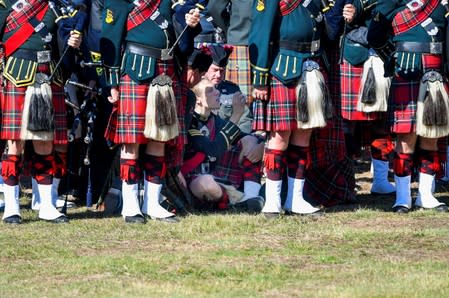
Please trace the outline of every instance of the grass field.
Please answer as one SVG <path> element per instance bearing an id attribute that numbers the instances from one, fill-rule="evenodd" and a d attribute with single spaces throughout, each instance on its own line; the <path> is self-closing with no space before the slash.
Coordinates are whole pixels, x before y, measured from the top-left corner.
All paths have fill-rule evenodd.
<path id="1" fill-rule="evenodd" d="M 449 215 L 427 211 L 415 211 L 405 215 L 397 215 L 388 211 L 394 200 L 394 196 L 372 197 L 367 194 L 368 173 L 360 173 L 358 177 L 360 204 L 342 206 L 326 210 L 326 216 L 316 219 L 301 217 L 282 217 L 272 220 L 260 216 L 229 214 L 194 215 L 183 218 L 179 224 L 169 224 L 153 221 L 141 226 L 125 225 L 121 217 L 106 217 L 83 208 L 69 210 L 70 224 L 54 225 L 39 221 L 36 213 L 28 209 L 22 209 L 24 224 L 17 226 L 0 225 L 0 297 L 161 297 L 289 297 L 293 296 L 308 297 L 322 296 L 327 297 L 449 297 Z M 449 204 L 448 193 L 445 185 L 439 185 L 439 199 Z"/>

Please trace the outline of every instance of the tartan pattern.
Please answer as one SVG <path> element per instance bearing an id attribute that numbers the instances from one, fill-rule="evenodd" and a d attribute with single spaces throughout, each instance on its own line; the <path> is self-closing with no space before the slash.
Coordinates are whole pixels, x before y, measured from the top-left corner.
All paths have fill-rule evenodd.
<path id="1" fill-rule="evenodd" d="M 140 168 L 137 160 L 133 159 L 125 159 L 121 158 L 120 161 L 120 176 L 121 180 L 126 182 L 128 184 L 136 184 L 140 182 L 141 176 L 141 168 Z"/>
<path id="2" fill-rule="evenodd" d="M 440 169 L 440 163 L 439 156 L 437 151 L 431 151 L 420 149 L 418 152 L 418 161 L 420 166 L 419 170 L 422 174 L 423 173 L 431 175 L 435 175 Z"/>
<path id="3" fill-rule="evenodd" d="M 34 154 L 32 158 L 32 177 L 36 180 L 38 184 L 45 185 L 52 185 L 53 175 L 54 155 L 50 154 L 46 155 Z"/>
<path id="4" fill-rule="evenodd" d="M 238 188 L 242 185 L 243 177 L 243 171 L 240 163 L 239 162 L 239 156 L 242 149 L 240 143 L 232 146 L 229 150 L 225 152 L 222 158 L 218 160 L 211 174 L 215 177 L 225 180 L 229 181 L 234 187 Z"/>
<path id="5" fill-rule="evenodd" d="M 327 121 L 327 127 L 319 129 L 314 129 L 310 143 L 309 161 L 305 173 L 305 181 L 303 194 L 307 201 L 313 202 L 317 205 L 321 204 L 325 206 L 330 206 L 341 203 L 345 203 L 354 199 L 355 195 L 355 179 L 352 161 L 345 156 L 346 149 L 343 128 L 343 122 L 340 114 L 334 112 L 334 117 Z M 339 62 L 339 52 L 338 43 L 330 44 L 329 53 L 329 73 L 328 86 L 333 103 L 334 111 L 339 112 L 341 105 L 340 97 L 342 93 L 341 91 Z"/>
<path id="6" fill-rule="evenodd" d="M 1 96 L 1 107 L 0 138 L 6 140 L 20 140 L 20 134 L 22 119 L 22 111 L 25 98 L 25 94 L 27 87 L 16 87 L 9 81 L 5 79 L 6 85 Z M 53 142 L 55 144 L 67 144 L 67 125 L 65 99 L 63 89 L 64 88 L 51 83 L 52 95 L 52 99 L 54 111 L 54 118 L 55 130 Z M 37 71 L 49 74 L 49 69 L 48 65 L 40 65 Z"/>
<path id="7" fill-rule="evenodd" d="M 181 100 L 177 100 L 177 114 L 179 126 L 179 135 L 174 139 L 167 142 L 165 148 L 165 161 L 168 168 L 182 167 L 185 146 L 187 143 L 187 131 L 185 125 L 185 120 L 187 101 L 188 88 L 185 82 L 187 81 L 186 76 L 186 71 L 184 71 L 181 77 L 179 83 L 175 87 L 175 96 Z"/>
<path id="8" fill-rule="evenodd" d="M 22 26 L 26 23 L 29 23 L 29 20 L 35 16 L 43 9 L 48 5 L 48 1 L 44 0 L 26 0 L 29 5 L 25 5 L 19 12 L 12 10 L 9 14 L 6 21 L 5 33 L 10 32 Z"/>
<path id="9" fill-rule="evenodd" d="M 357 111 L 357 107 L 358 99 L 362 77 L 363 71 L 363 65 L 359 66 L 354 66 L 349 63 L 345 59 L 340 67 L 341 96 L 341 114 L 344 119 L 351 120 L 375 120 L 379 118 L 379 112 L 368 113 Z"/>
<path id="10" fill-rule="evenodd" d="M 3 180 L 6 185 L 13 186 L 18 185 L 19 181 L 18 176 L 19 178 L 19 172 L 21 160 L 19 155 L 13 155 L 3 154 L 2 157 L 2 164 L 1 173 Z"/>
<path id="11" fill-rule="evenodd" d="M 412 154 L 408 154 L 395 152 L 393 165 L 394 173 L 396 176 L 401 177 L 411 176 L 413 169 L 413 156 Z"/>
<path id="12" fill-rule="evenodd" d="M 385 161 L 389 161 L 389 156 L 394 150 L 394 146 L 390 138 L 381 138 L 383 139 L 378 138 L 380 139 L 375 139 L 371 144 L 371 157 L 374 159 Z"/>
<path id="13" fill-rule="evenodd" d="M 287 162 L 287 157 L 284 151 L 273 149 L 266 148 L 264 156 L 264 164 L 267 178 L 273 181 L 278 181 L 282 180 L 286 168 Z"/>
<path id="14" fill-rule="evenodd" d="M 344 203 L 348 203 L 354 200 L 355 196 L 355 178 L 352 161 L 348 158 L 343 159 L 335 162 L 323 167 L 308 168 L 305 175 L 305 182 L 303 190 L 303 197 L 314 206 L 321 205 L 328 207 Z"/>
<path id="15" fill-rule="evenodd" d="M 252 86 L 251 82 L 250 73 L 249 51 L 247 46 L 239 46 L 233 45 L 234 48 L 228 59 L 228 62 L 226 70 L 226 80 L 234 83 L 238 85 L 243 95 L 247 96 L 248 102 L 250 102 Z"/>
<path id="16" fill-rule="evenodd" d="M 279 6 L 282 17 L 287 15 L 297 8 L 302 1 L 303 0 L 282 0 L 280 1 L 279 2 Z"/>
<path id="17" fill-rule="evenodd" d="M 274 77 L 271 77 L 271 83 L 269 95 L 270 100 L 266 101 L 256 100 L 254 103 L 254 114 L 253 129 L 255 130 L 270 131 L 291 131 L 297 129 L 296 110 L 296 86 L 294 85 L 286 86 Z"/>
<path id="18" fill-rule="evenodd" d="M 157 184 L 161 184 L 166 172 L 165 157 L 163 156 L 157 156 L 146 154 L 144 154 L 143 161 L 143 166 L 145 178 L 148 181 Z"/>
<path id="19" fill-rule="evenodd" d="M 160 4 L 161 0 L 139 0 L 140 5 L 138 6 L 134 6 L 133 10 L 129 13 L 127 23 L 127 30 L 129 31 L 143 23 L 146 20 L 156 11 Z"/>
<path id="20" fill-rule="evenodd" d="M 54 151 L 54 166 L 53 164 L 54 170 L 54 177 L 59 179 L 63 177 L 66 174 L 67 170 L 67 152 Z"/>
<path id="21" fill-rule="evenodd" d="M 149 83 L 142 84 L 138 84 L 131 79 L 128 75 L 121 77 L 120 86 L 120 98 L 117 109 L 113 109 L 109 123 L 105 133 L 105 137 L 117 144 L 125 143 L 132 144 L 145 144 L 149 141 L 143 134 L 145 123 L 146 100 L 149 88 Z M 173 91 L 174 89 L 177 105 L 179 107 L 181 100 L 181 96 L 177 78 L 174 73 L 174 67 L 172 62 L 158 60 L 157 64 L 156 75 L 164 73 L 172 78 L 173 82 Z M 177 109 L 182 108 L 182 106 Z"/>
<path id="22" fill-rule="evenodd" d="M 416 119 L 417 101 L 419 90 L 420 80 L 407 80 L 395 74 L 392 81 L 389 102 L 388 119 L 391 132 L 398 133 L 412 133 L 416 131 Z M 443 63 L 442 56 L 427 54 L 422 54 L 423 59 L 422 64 L 424 73 L 429 70 L 434 70 L 441 71 Z"/>
<path id="23" fill-rule="evenodd" d="M 304 179 L 304 174 L 306 169 L 306 165 L 308 164 L 309 151 L 309 147 L 306 147 L 289 144 L 286 152 L 287 156 L 288 176 L 292 178 L 300 179 Z"/>
<path id="24" fill-rule="evenodd" d="M 439 2 L 438 0 L 430 0 L 426 1 L 422 0 L 425 4 L 418 10 L 413 12 L 407 7 L 397 13 L 394 18 L 392 24 L 394 33 L 396 36 L 407 31 L 416 26 L 420 24 L 429 17 L 436 7 L 438 6 Z"/>
<path id="25" fill-rule="evenodd" d="M 251 162 L 248 158 L 244 157 L 242 161 L 242 165 L 241 165 L 243 173 L 243 180 L 246 181 L 252 181 L 260 184 L 261 182 L 261 174 L 262 162 L 260 161 L 255 163 Z"/>

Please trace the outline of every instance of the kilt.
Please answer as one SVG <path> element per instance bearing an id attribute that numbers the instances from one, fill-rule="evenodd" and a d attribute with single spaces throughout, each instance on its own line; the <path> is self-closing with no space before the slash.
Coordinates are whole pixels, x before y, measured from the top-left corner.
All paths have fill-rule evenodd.
<path id="1" fill-rule="evenodd" d="M 221 159 L 217 163 L 211 174 L 215 177 L 219 178 L 223 180 L 228 181 L 238 190 L 242 184 L 243 180 L 243 173 L 241 165 L 239 163 L 239 156 L 241 151 L 241 147 L 240 143 L 234 145 L 227 151 L 225 153 Z"/>
<path id="2" fill-rule="evenodd" d="M 339 56 L 338 44 L 336 44 L 330 49 L 329 62 L 329 76 L 328 85 L 333 103 L 335 117 L 327 121 L 327 126 L 323 128 L 314 129 L 310 141 L 310 159 L 305 172 L 305 182 L 303 192 L 306 199 L 316 205 L 331 206 L 336 204 L 345 203 L 353 199 L 355 195 L 355 177 L 352 162 L 345 157 L 346 150 L 344 138 L 343 121 L 339 113 L 340 109 L 340 88 Z"/>
<path id="3" fill-rule="evenodd" d="M 6 140 L 20 140 L 20 136 L 23 108 L 27 87 L 17 87 L 5 78 L 6 84 L 1 96 L 1 111 L 0 134 L 0 138 Z M 58 145 L 67 144 L 67 125 L 65 100 L 63 87 L 51 83 L 52 94 L 52 98 L 54 113 L 54 123 L 55 127 L 53 143 Z M 38 72 L 49 74 L 50 72 L 48 65 L 40 65 L 38 68 Z"/>
<path id="4" fill-rule="evenodd" d="M 241 92 L 248 98 L 252 97 L 251 96 L 252 85 L 251 84 L 250 72 L 249 51 L 247 46 L 233 46 L 234 48 L 231 54 L 230 54 L 226 70 L 226 80 L 227 80 L 236 84 L 240 87 Z"/>
<path id="5" fill-rule="evenodd" d="M 357 105 L 359 93 L 363 71 L 363 64 L 359 66 L 354 66 L 349 63 L 344 59 L 340 67 L 341 95 L 341 114 L 344 119 L 351 120 L 375 120 L 379 118 L 379 113 L 368 113 L 357 111 Z"/>
<path id="6" fill-rule="evenodd" d="M 315 167 L 307 170 L 305 174 L 305 182 L 303 191 L 303 195 L 306 200 L 314 205 L 322 205 L 326 207 L 329 207 L 334 205 L 348 203 L 354 200 L 355 196 L 355 179 L 352 161 L 348 158 L 344 158 L 344 159 L 336 161 L 324 167 Z"/>
<path id="7" fill-rule="evenodd" d="M 287 86 L 282 83 L 272 75 L 271 80 L 271 84 L 269 94 L 269 101 L 254 100 L 254 113 L 253 130 L 270 131 L 292 131 L 297 129 L 296 110 L 296 85 L 294 84 Z"/>
<path id="8" fill-rule="evenodd" d="M 150 83 L 138 84 L 131 79 L 128 75 L 123 75 L 120 81 L 120 99 L 117 107 L 113 112 L 107 128 L 105 132 L 105 137 L 109 140 L 117 144 L 127 143 L 128 144 L 145 144 L 150 140 L 143 135 L 145 124 L 145 117 L 147 97 Z M 175 93 L 178 110 L 182 108 L 182 101 L 180 91 L 181 91 L 177 77 L 175 74 L 173 62 L 170 62 L 158 60 L 156 70 L 156 76 L 163 73 L 171 77 L 173 81 L 173 89 Z M 180 123 L 182 125 L 183 119 Z"/>
<path id="9" fill-rule="evenodd" d="M 389 102 L 388 120 L 391 132 L 398 133 L 412 133 L 416 131 L 416 119 L 417 101 L 420 83 L 420 78 L 412 80 L 406 79 L 396 74 L 395 74 L 392 81 Z M 425 72 L 432 69 L 442 71 L 443 57 L 438 55 L 424 54 L 423 53 L 422 60 L 423 71 Z"/>

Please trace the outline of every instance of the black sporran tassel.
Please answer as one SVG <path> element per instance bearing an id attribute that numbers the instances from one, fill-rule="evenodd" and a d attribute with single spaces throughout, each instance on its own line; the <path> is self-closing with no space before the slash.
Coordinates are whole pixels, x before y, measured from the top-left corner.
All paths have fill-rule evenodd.
<path id="1" fill-rule="evenodd" d="M 164 93 L 166 93 L 167 94 L 163 94 L 161 93 L 167 90 L 158 90 L 156 93 L 156 101 L 158 106 L 157 111 L 157 125 L 160 126 L 172 125 L 175 123 L 176 113 L 173 102 L 172 104 L 171 102 L 172 100 L 168 91 Z M 164 87 L 160 87 L 161 89 L 163 88 L 167 88 L 165 85 Z"/>
<path id="2" fill-rule="evenodd" d="M 328 89 L 324 83 L 325 82 L 321 82 L 320 85 L 320 87 L 322 91 L 323 96 L 322 101 L 322 107 L 324 114 L 325 119 L 327 120 L 332 118 L 333 117 L 332 104 Z"/>
<path id="3" fill-rule="evenodd" d="M 435 109 L 436 125 L 439 126 L 446 126 L 447 124 L 447 113 L 448 113 L 443 95 L 439 89 L 438 89 L 436 93 L 435 105 Z"/>
<path id="4" fill-rule="evenodd" d="M 37 132 L 40 131 L 50 131 L 54 130 L 54 114 L 52 100 L 48 94 L 43 94 L 38 88 L 40 87 L 35 87 L 35 91 L 31 98 L 29 112 L 29 119 L 27 128 L 28 130 Z"/>
<path id="5" fill-rule="evenodd" d="M 374 72 L 372 66 L 370 66 L 367 75 L 363 88 L 362 96 L 361 101 L 362 103 L 371 105 L 375 103 L 376 101 L 376 84 Z"/>
<path id="6" fill-rule="evenodd" d="M 435 110 L 435 106 L 433 100 L 433 99 L 430 95 L 430 93 L 429 92 L 426 98 L 425 97 L 423 112 L 423 124 L 427 126 L 432 126 L 436 124 Z"/>
<path id="7" fill-rule="evenodd" d="M 307 102 L 308 93 L 307 90 L 307 86 L 305 78 L 301 79 L 300 87 L 298 92 L 297 105 L 297 120 L 305 123 L 309 121 L 308 107 Z M 305 75 L 307 74 L 302 74 Z"/>

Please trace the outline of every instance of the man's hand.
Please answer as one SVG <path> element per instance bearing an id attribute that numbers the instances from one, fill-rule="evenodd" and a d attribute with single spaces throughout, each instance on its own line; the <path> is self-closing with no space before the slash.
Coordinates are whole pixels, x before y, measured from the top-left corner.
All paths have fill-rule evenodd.
<path id="1" fill-rule="evenodd" d="M 240 163 L 244 156 L 245 157 L 253 163 L 260 161 L 262 158 L 264 150 L 264 143 L 258 143 L 258 138 L 254 136 L 250 135 L 247 136 L 243 137 L 240 141 L 242 146 L 242 150 L 239 159 Z"/>
<path id="2" fill-rule="evenodd" d="M 356 12 L 356 11 L 355 7 L 351 4 L 346 4 L 343 9 L 343 14 L 342 14 L 344 19 L 346 23 L 350 23 L 354 20 Z"/>
<path id="3" fill-rule="evenodd" d="M 232 108 L 233 111 L 231 116 L 230 121 L 236 124 L 240 121 L 241 116 L 243 115 L 246 104 L 246 99 L 244 95 L 240 92 L 233 93 Z"/>
<path id="4" fill-rule="evenodd" d="M 268 87 L 254 87 L 253 92 L 253 98 L 260 100 L 268 100 Z"/>
<path id="5" fill-rule="evenodd" d="M 200 21 L 200 12 L 198 8 L 194 8 L 196 9 L 191 9 L 188 14 L 185 15 L 186 24 L 190 27 L 196 27 Z"/>
<path id="6" fill-rule="evenodd" d="M 108 96 L 108 101 L 113 104 L 118 104 L 119 96 L 119 88 L 116 86 L 112 87 L 111 88 L 111 96 Z"/>
<path id="7" fill-rule="evenodd" d="M 80 47 L 82 40 L 82 36 L 80 32 L 74 30 L 70 32 L 70 35 L 67 44 L 71 47 L 78 49 Z"/>

